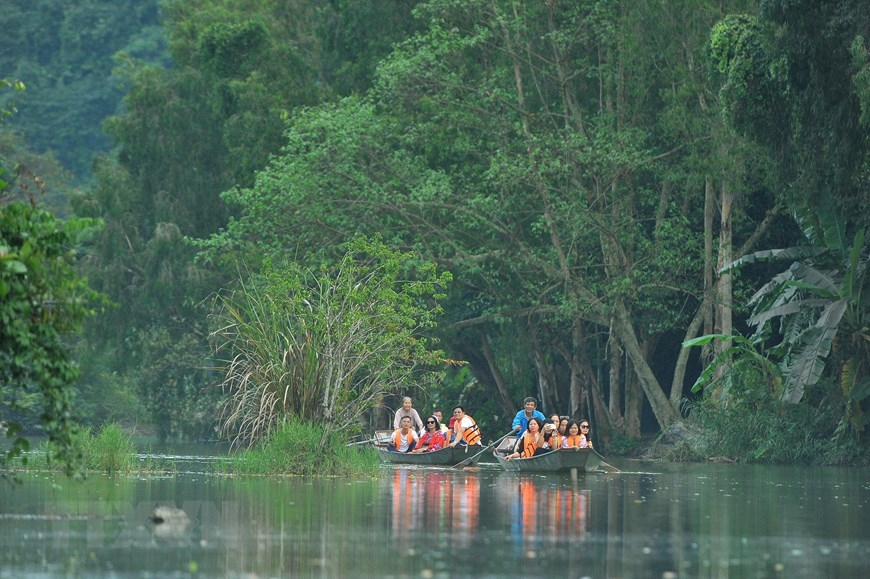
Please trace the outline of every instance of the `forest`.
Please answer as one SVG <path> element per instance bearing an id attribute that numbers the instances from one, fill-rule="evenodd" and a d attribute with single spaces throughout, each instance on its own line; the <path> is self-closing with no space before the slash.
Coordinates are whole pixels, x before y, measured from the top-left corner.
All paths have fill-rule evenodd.
<path id="1" fill-rule="evenodd" d="M 505 429 L 527 395 L 544 410 L 588 419 L 603 450 L 626 454 L 655 436 L 677 441 L 675 458 L 867 464 L 870 399 L 870 298 L 867 269 L 870 202 L 870 14 L 861 0 L 585 0 L 151 0 L 11 1 L 0 10 L 0 111 L 0 384 L 9 435 L 40 430 L 63 440 L 76 421 L 95 426 L 111 420 L 163 440 L 262 440 L 284 419 L 318 420 L 354 436 L 385 425 L 405 394 L 425 412 L 461 403 L 493 439 Z"/>

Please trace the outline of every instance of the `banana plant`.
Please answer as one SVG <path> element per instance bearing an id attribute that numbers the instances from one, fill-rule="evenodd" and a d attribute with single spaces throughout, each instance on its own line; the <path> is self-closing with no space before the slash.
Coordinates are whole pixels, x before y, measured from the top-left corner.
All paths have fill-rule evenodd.
<path id="1" fill-rule="evenodd" d="M 844 399 L 853 401 L 851 417 L 862 428 L 867 422 L 861 415 L 860 401 L 870 395 L 870 379 L 866 378 L 870 357 L 870 333 L 868 329 L 869 304 L 864 290 L 867 283 L 866 271 L 868 249 L 863 228 L 851 231 L 844 219 L 826 208 L 820 208 L 813 222 L 799 220 L 811 245 L 778 250 L 768 250 L 747 255 L 726 266 L 723 271 L 734 270 L 752 262 L 772 260 L 792 260 L 789 268 L 775 276 L 752 296 L 748 304 L 754 309 L 748 323 L 756 328 L 756 335 L 779 335 L 783 341 L 775 348 L 783 353 L 779 363 L 784 381 L 781 400 L 792 403 L 800 402 L 806 388 L 816 383 L 834 360 L 834 367 L 830 371 L 836 375 L 843 389 Z"/>

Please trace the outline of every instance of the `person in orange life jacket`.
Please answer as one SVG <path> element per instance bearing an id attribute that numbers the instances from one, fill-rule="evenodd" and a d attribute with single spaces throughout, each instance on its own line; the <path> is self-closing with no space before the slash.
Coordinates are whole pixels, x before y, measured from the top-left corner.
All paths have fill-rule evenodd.
<path id="1" fill-rule="evenodd" d="M 569 420 L 567 427 L 567 433 L 563 438 L 561 444 L 561 449 L 574 448 L 581 448 L 581 444 L 585 444 L 585 439 L 581 434 L 579 425 L 576 420 Z"/>
<path id="2" fill-rule="evenodd" d="M 544 439 L 543 448 L 551 450 L 558 448 L 561 443 L 561 437 L 558 432 L 558 419 L 554 424 L 553 418 L 559 419 L 554 414 L 554 417 L 543 421 L 542 431 L 543 439 Z"/>
<path id="3" fill-rule="evenodd" d="M 416 445 L 419 439 L 417 432 L 411 428 L 411 418 L 406 416 L 401 421 L 401 427 L 395 430 L 391 438 L 390 443 L 387 447 L 388 451 L 404 453 L 412 451 Z"/>
<path id="4" fill-rule="evenodd" d="M 480 430 L 473 418 L 465 413 L 461 406 L 455 406 L 453 413 L 455 418 L 452 441 L 450 442 L 450 446 L 465 445 L 481 445 L 481 435 Z"/>
<path id="5" fill-rule="evenodd" d="M 397 429 L 401 427 L 401 421 L 404 417 L 408 417 L 411 419 L 414 430 L 419 433 L 422 433 L 424 426 L 422 421 L 417 411 L 412 406 L 412 399 L 406 396 L 403 399 L 402 407 L 397 410 L 394 419 L 394 429 Z"/>
<path id="6" fill-rule="evenodd" d="M 426 419 L 426 432 L 420 438 L 416 446 L 412 452 L 417 453 L 426 452 L 430 452 L 442 449 L 446 443 L 437 418 L 433 415 Z"/>
<path id="7" fill-rule="evenodd" d="M 543 423 L 539 418 L 533 416 L 529 421 L 526 433 L 518 439 L 514 452 L 506 457 L 509 460 L 515 458 L 529 458 L 543 451 L 544 438 L 542 433 Z"/>

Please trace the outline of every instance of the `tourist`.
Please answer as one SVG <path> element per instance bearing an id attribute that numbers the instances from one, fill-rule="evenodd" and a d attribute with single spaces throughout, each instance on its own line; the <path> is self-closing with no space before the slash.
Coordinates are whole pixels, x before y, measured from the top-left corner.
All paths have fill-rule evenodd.
<path id="1" fill-rule="evenodd" d="M 412 451 L 415 447 L 420 437 L 415 430 L 411 428 L 411 418 L 407 416 L 401 419 L 401 427 L 394 431 L 387 449 L 392 452 L 406 453 Z"/>
<path id="2" fill-rule="evenodd" d="M 512 422 L 512 428 L 517 434 L 518 439 L 524 434 L 527 428 L 528 423 L 531 418 L 536 417 L 542 421 L 546 418 L 541 412 L 536 409 L 536 400 L 532 397 L 527 397 L 524 401 L 524 408 L 518 411 Z"/>
<path id="3" fill-rule="evenodd" d="M 567 431 L 561 442 L 561 448 L 581 448 L 581 444 L 586 444 L 583 436 L 581 435 L 579 423 L 575 420 L 570 420 L 567 425 L 566 429 Z"/>
<path id="4" fill-rule="evenodd" d="M 394 429 L 400 428 L 402 419 L 406 417 L 410 418 L 415 431 L 422 433 L 424 428 L 423 423 L 417 411 L 412 406 L 412 398 L 405 396 L 402 405 L 396 412 L 394 420 Z"/>
<path id="5" fill-rule="evenodd" d="M 449 446 L 466 445 L 482 445 L 481 440 L 482 436 L 479 428 L 473 418 L 465 413 L 461 406 L 456 406 L 453 412 L 455 419 L 453 430 L 452 440 Z"/>
<path id="6" fill-rule="evenodd" d="M 593 448 L 592 442 L 590 434 L 590 428 L 588 420 L 585 419 L 580 421 L 579 426 L 582 439 L 581 438 L 580 448 Z"/>
<path id="7" fill-rule="evenodd" d="M 446 444 L 444 436 L 441 430 L 441 425 L 437 418 L 433 415 L 426 419 L 426 432 L 420 437 L 416 447 L 413 449 L 413 453 L 430 452 L 442 449 Z"/>
<path id="8" fill-rule="evenodd" d="M 442 415 L 442 411 L 440 409 L 436 409 L 433 413 L 433 415 L 438 421 L 440 425 L 440 429 L 442 433 L 445 437 L 445 442 L 450 442 L 447 439 L 449 431 L 448 426 L 444 422 Z"/>
<path id="9" fill-rule="evenodd" d="M 544 441 L 542 431 L 543 423 L 537 416 L 529 420 L 525 434 L 518 439 L 513 453 L 505 457 L 509 460 L 515 458 L 530 458 L 543 449 Z"/>

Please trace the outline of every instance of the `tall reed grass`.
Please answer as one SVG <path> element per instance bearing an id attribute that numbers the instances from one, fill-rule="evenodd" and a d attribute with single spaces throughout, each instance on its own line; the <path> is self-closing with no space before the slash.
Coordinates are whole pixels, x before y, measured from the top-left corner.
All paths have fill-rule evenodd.
<path id="1" fill-rule="evenodd" d="M 378 241 L 355 240 L 345 257 L 332 268 L 306 269 L 292 263 L 278 267 L 267 263 L 261 275 L 240 281 L 240 289 L 218 295 L 212 320 L 216 328 L 211 335 L 226 397 L 219 423 L 223 432 L 237 446 L 250 447 L 272 435 L 286 417 L 324 427 L 322 440 L 305 439 L 311 448 L 332 455 L 324 445 L 331 431 L 344 432 L 360 425 L 362 414 L 374 406 L 384 393 L 406 390 L 408 384 L 424 385 L 435 382 L 446 367 L 443 352 L 430 349 L 432 342 L 423 332 L 434 325 L 449 274 L 436 274 L 434 265 L 419 263 L 412 255 L 395 253 Z"/>

